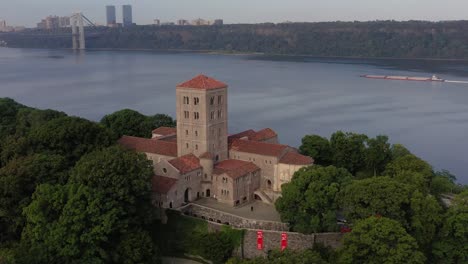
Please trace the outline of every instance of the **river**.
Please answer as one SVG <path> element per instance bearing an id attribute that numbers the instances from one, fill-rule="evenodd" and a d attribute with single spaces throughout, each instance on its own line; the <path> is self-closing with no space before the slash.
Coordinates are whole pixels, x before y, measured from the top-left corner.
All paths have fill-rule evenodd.
<path id="1" fill-rule="evenodd" d="M 175 85 L 201 73 L 206 74 L 229 84 L 229 127 L 232 134 L 249 128 L 256 129 L 270 127 L 279 133 L 280 142 L 299 147 L 301 138 L 307 134 L 317 134 L 328 137 L 337 130 L 357 132 L 373 136 L 380 134 L 388 135 L 392 143 L 401 143 L 438 169 L 447 169 L 457 176 L 461 183 L 468 184 L 468 84 L 394 81 L 366 79 L 358 76 L 365 74 L 428 76 L 436 74 L 445 79 L 468 81 L 468 62 L 405 60 L 337 59 L 267 56 L 148 52 L 142 51 L 90 51 L 79 54 L 64 50 L 45 50 L 0 48 L 0 97 L 9 97 L 29 106 L 55 109 L 97 121 L 105 115 L 123 108 L 131 108 L 146 114 L 165 113 L 175 116 Z"/>

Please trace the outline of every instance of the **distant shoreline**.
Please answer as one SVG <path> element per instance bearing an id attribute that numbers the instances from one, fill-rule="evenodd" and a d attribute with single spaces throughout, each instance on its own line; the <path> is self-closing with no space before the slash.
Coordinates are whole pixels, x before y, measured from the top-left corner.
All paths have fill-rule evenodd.
<path id="1" fill-rule="evenodd" d="M 468 59 L 461 59 L 439 58 L 423 58 L 419 57 L 415 58 L 399 57 L 371 57 L 349 56 L 323 56 L 303 54 L 277 54 L 273 53 L 251 52 L 245 52 L 212 50 L 197 50 L 175 49 L 157 49 L 113 48 L 88 48 L 84 51 L 136 51 L 159 52 L 191 53 L 205 54 L 210 55 L 219 55 L 242 56 L 261 56 L 284 57 L 296 57 L 326 59 L 352 59 L 375 60 L 408 60 L 431 61 L 439 61 L 462 62 L 468 62 Z M 23 49 L 31 49 L 54 50 L 73 50 L 68 48 L 27 48 L 5 47 L 0 47 L 0 48 Z"/>

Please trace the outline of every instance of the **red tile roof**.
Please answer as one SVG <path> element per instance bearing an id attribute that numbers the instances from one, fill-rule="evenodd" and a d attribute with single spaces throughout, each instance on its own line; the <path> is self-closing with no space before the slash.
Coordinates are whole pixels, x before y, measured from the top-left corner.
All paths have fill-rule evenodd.
<path id="1" fill-rule="evenodd" d="M 204 75 L 199 75 L 194 78 L 181 84 L 177 85 L 177 87 L 186 88 L 201 89 L 205 90 L 223 88 L 227 88 L 227 84 L 224 83 L 212 78 L 208 77 Z"/>
<path id="2" fill-rule="evenodd" d="M 254 164 L 255 163 L 238 160 L 234 160 L 230 159 L 231 160 L 225 160 L 217 164 L 216 165 L 213 172 L 214 174 L 219 175 L 224 173 L 233 179 L 236 179 L 250 173 L 260 170 L 261 169 Z"/>
<path id="3" fill-rule="evenodd" d="M 195 170 L 201 168 L 200 161 L 196 156 L 192 154 L 189 154 L 169 161 L 170 164 L 174 166 L 177 170 L 179 170 L 181 174 L 185 174 L 187 173 Z"/>
<path id="4" fill-rule="evenodd" d="M 286 150 L 290 148 L 289 146 L 285 145 L 269 143 L 253 141 L 246 140 L 234 139 L 230 145 L 230 150 L 236 151 L 256 154 L 260 155 L 277 157 L 281 157 Z"/>
<path id="5" fill-rule="evenodd" d="M 314 162 L 315 161 L 311 158 L 307 156 L 305 156 L 295 152 L 288 152 L 282 157 L 279 163 L 295 165 L 312 165 Z"/>
<path id="6" fill-rule="evenodd" d="M 271 129 L 269 128 L 265 128 L 255 133 L 250 139 L 251 140 L 258 141 L 262 141 L 267 140 L 272 138 L 277 137 L 277 133 Z"/>
<path id="7" fill-rule="evenodd" d="M 156 175 L 152 177 L 152 191 L 161 194 L 167 194 L 172 188 L 172 187 L 176 185 L 177 181 L 177 179 L 161 176 Z"/>
<path id="8" fill-rule="evenodd" d="M 152 133 L 155 134 L 163 136 L 166 136 L 176 134 L 177 132 L 176 128 L 168 127 L 160 127 L 158 128 L 153 130 Z"/>
<path id="9" fill-rule="evenodd" d="M 250 129 L 239 133 L 228 136 L 228 142 L 232 142 L 235 139 L 239 139 L 247 137 L 247 139 L 249 139 L 257 133 L 254 130 Z"/>
<path id="10" fill-rule="evenodd" d="M 177 157 L 177 144 L 174 142 L 170 142 L 158 140 L 143 138 L 128 136 L 122 136 L 118 141 L 119 144 L 125 148 L 134 150 L 138 152 L 142 152 L 156 154 L 173 157 Z"/>

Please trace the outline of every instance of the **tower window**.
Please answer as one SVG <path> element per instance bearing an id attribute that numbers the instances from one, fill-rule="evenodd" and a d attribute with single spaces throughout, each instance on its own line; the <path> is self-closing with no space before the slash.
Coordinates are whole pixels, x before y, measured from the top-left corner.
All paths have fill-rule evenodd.
<path id="1" fill-rule="evenodd" d="M 198 150 L 198 145 L 195 145 L 195 149 Z"/>
<path id="2" fill-rule="evenodd" d="M 214 101 L 215 99 L 213 95 L 210 99 L 210 105 L 214 105 Z"/>
<path id="3" fill-rule="evenodd" d="M 215 114 L 213 110 L 211 113 L 211 120 L 213 120 L 215 116 Z"/>
<path id="4" fill-rule="evenodd" d="M 189 117 L 189 111 L 184 111 L 184 116 L 187 120 Z"/>
<path id="5" fill-rule="evenodd" d="M 199 119 L 199 113 L 198 112 L 194 112 L 194 119 L 197 120 Z"/>
<path id="6" fill-rule="evenodd" d="M 186 148 L 188 149 L 189 148 L 189 144 L 187 142 L 186 144 Z"/>
<path id="7" fill-rule="evenodd" d="M 198 97 L 194 97 L 194 105 L 198 105 L 200 100 L 199 99 Z"/>
<path id="8" fill-rule="evenodd" d="M 195 131 L 195 136 L 199 137 L 198 136 L 198 131 Z"/>
<path id="9" fill-rule="evenodd" d="M 218 110 L 218 119 L 221 118 L 222 115 L 221 110 Z"/>
<path id="10" fill-rule="evenodd" d="M 189 97 L 185 96 L 183 98 L 183 103 L 185 104 L 189 104 Z"/>
<path id="11" fill-rule="evenodd" d="M 188 130 L 184 131 L 186 132 L 186 136 L 190 135 L 189 134 L 189 131 Z"/>
<path id="12" fill-rule="evenodd" d="M 222 104 L 223 102 L 223 97 L 224 96 L 220 95 L 218 97 L 218 104 Z"/>

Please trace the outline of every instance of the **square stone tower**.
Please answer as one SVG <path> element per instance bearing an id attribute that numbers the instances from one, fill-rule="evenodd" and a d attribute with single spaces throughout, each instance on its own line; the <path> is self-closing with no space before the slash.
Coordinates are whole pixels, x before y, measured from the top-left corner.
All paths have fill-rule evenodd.
<path id="1" fill-rule="evenodd" d="M 217 80 L 203 75 L 199 75 L 191 80 L 180 84 L 176 88 L 176 96 L 177 138 L 178 157 L 192 153 L 198 157 L 203 154 L 210 153 L 214 162 L 219 162 L 228 158 L 228 136 L 227 131 L 228 127 L 227 106 L 227 85 Z"/>

